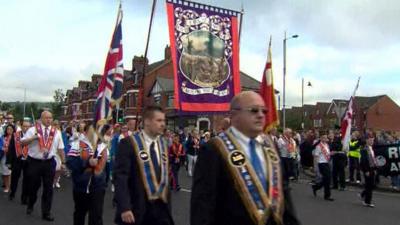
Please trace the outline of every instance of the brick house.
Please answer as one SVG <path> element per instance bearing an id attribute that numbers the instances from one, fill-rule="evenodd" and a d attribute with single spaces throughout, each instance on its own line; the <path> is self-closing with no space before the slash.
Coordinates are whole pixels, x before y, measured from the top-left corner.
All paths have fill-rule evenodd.
<path id="1" fill-rule="evenodd" d="M 370 129 L 377 131 L 379 130 L 390 131 L 400 131 L 400 119 L 397 118 L 400 114 L 400 108 L 391 98 L 386 95 L 381 95 L 377 96 L 368 97 L 362 96 L 356 96 L 354 100 L 354 109 L 353 129 L 361 130 Z M 346 112 L 349 100 L 333 99 L 331 103 L 325 103 L 319 102 L 315 105 L 304 105 L 304 117 L 305 129 L 317 128 L 323 130 L 334 129 L 339 127 L 344 113 Z M 299 121 L 301 121 L 301 115 L 302 107 L 294 107 L 287 110 L 287 121 L 296 121 L 296 123 L 290 124 L 292 128 L 299 129 Z"/>
<path id="2" fill-rule="evenodd" d="M 400 121 L 399 117 L 400 113 L 400 108 L 391 98 L 386 95 L 379 95 L 381 96 L 367 97 L 355 97 L 355 118 L 354 120 L 355 128 L 360 130 L 369 129 L 375 130 L 394 131 L 400 131 Z"/>
<path id="3" fill-rule="evenodd" d="M 173 80 L 173 66 L 170 54 L 170 48 L 167 46 L 164 51 L 164 59 L 150 64 L 142 57 L 133 56 L 132 65 L 132 71 L 126 70 L 124 72 L 123 97 L 119 107 L 123 112 L 121 116 L 126 120 L 136 119 L 139 87 L 139 82 L 143 74 L 143 66 L 146 62 L 146 74 L 143 85 L 144 89 L 144 106 L 151 104 L 158 104 L 166 110 L 167 120 L 167 126 L 171 129 L 176 129 L 179 127 L 194 127 L 204 129 L 216 129 L 218 124 L 217 122 L 228 114 L 182 115 L 175 111 L 173 103 L 173 95 L 174 91 Z M 74 119 L 78 120 L 91 121 L 93 117 L 93 111 L 97 88 L 101 80 L 101 75 L 94 74 L 90 81 L 79 81 L 77 87 L 67 91 L 65 102 L 63 108 L 65 112 L 60 121 L 65 122 Z M 240 71 L 242 90 L 251 90 L 258 91 L 261 82 Z"/>

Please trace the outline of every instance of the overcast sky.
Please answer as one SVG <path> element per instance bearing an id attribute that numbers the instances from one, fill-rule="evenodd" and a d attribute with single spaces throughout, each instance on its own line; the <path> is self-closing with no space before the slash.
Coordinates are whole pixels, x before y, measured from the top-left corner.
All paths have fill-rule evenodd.
<path id="1" fill-rule="evenodd" d="M 332 1 L 298 0 L 197 0 L 199 2 L 237 10 L 243 5 L 245 12 L 241 42 L 240 69 L 260 81 L 266 60 L 268 40 L 272 34 L 272 47 L 275 88 L 282 91 L 283 39 L 285 29 L 289 35 L 298 34 L 298 38 L 287 41 L 287 106 L 301 105 L 301 79 L 312 82 L 312 87 L 305 87 L 305 102 L 329 101 L 333 98 L 349 99 L 358 77 L 362 77 L 357 95 L 370 96 L 386 94 L 400 104 L 400 93 L 398 86 L 400 82 L 400 27 L 400 0 L 336 0 Z M 118 4 L 117 0 L 0 0 L 0 101 L 23 101 L 23 87 L 27 88 L 27 101 L 51 101 L 54 90 L 59 88 L 66 90 L 76 85 L 79 80 L 89 80 L 93 73 L 102 73 L 106 55 L 115 23 Z M 123 0 L 124 15 L 123 24 L 124 67 L 130 70 L 132 56 L 144 54 L 144 49 L 151 4 L 151 0 Z M 163 59 L 165 46 L 169 43 L 167 20 L 164 0 L 158 0 L 148 56 L 151 62 Z"/>

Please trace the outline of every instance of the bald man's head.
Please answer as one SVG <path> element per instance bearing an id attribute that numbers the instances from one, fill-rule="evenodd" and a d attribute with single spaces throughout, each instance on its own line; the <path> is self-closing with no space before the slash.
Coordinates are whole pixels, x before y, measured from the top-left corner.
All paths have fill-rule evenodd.
<path id="1" fill-rule="evenodd" d="M 51 125 L 53 120 L 52 113 L 48 111 L 43 111 L 41 114 L 41 121 L 44 126 L 47 127 Z"/>
<path id="2" fill-rule="evenodd" d="M 240 131 L 244 134 L 251 138 L 253 138 L 262 133 L 264 128 L 265 122 L 265 116 L 267 112 L 264 101 L 261 96 L 257 93 L 252 91 L 244 91 L 235 96 L 232 100 L 230 105 L 231 111 L 231 124 Z"/>

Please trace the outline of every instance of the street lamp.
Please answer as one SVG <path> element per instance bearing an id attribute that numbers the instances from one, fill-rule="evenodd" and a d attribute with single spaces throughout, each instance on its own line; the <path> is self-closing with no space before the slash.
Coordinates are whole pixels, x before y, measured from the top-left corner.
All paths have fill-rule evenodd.
<path id="1" fill-rule="evenodd" d="M 285 95 L 286 91 L 286 44 L 287 40 L 296 38 L 300 37 L 297 34 L 293 35 L 292 35 L 289 37 L 286 36 L 286 30 L 285 33 L 283 41 L 283 62 L 284 60 L 283 67 L 283 100 L 282 109 L 283 125 L 283 129 L 287 128 L 286 127 L 286 121 L 285 108 L 286 98 L 285 100 L 286 94 Z"/>
<path id="2" fill-rule="evenodd" d="M 302 103 L 302 121 L 301 126 L 303 130 L 304 128 L 304 78 L 302 78 L 302 101 L 301 99 Z M 312 85 L 310 81 L 308 81 L 307 85 L 308 87 L 312 87 Z"/>
<path id="3" fill-rule="evenodd" d="M 23 120 L 25 119 L 26 107 L 26 87 L 16 86 L 18 87 L 14 87 L 20 89 L 24 89 L 24 93 L 23 108 Z"/>

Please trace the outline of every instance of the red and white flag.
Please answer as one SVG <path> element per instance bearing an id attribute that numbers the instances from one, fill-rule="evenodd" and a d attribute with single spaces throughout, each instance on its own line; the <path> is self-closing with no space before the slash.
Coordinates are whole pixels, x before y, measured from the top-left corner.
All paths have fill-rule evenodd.
<path id="1" fill-rule="evenodd" d="M 266 108 L 268 109 L 268 113 L 266 115 L 266 122 L 264 131 L 266 132 L 279 125 L 279 120 L 278 113 L 276 105 L 275 96 L 275 91 L 273 83 L 272 59 L 271 46 L 271 37 L 270 39 L 268 53 L 267 58 L 267 62 L 265 66 L 264 72 L 260 88 L 260 94 L 264 100 Z"/>
<path id="2" fill-rule="evenodd" d="M 341 122 L 341 129 L 342 147 L 344 151 L 348 151 L 349 149 L 349 144 L 351 136 L 352 121 L 353 119 L 354 111 L 353 107 L 355 94 L 358 88 L 359 84 L 360 78 L 359 78 L 356 86 L 352 96 L 350 99 L 347 110 L 346 111 Z"/>

